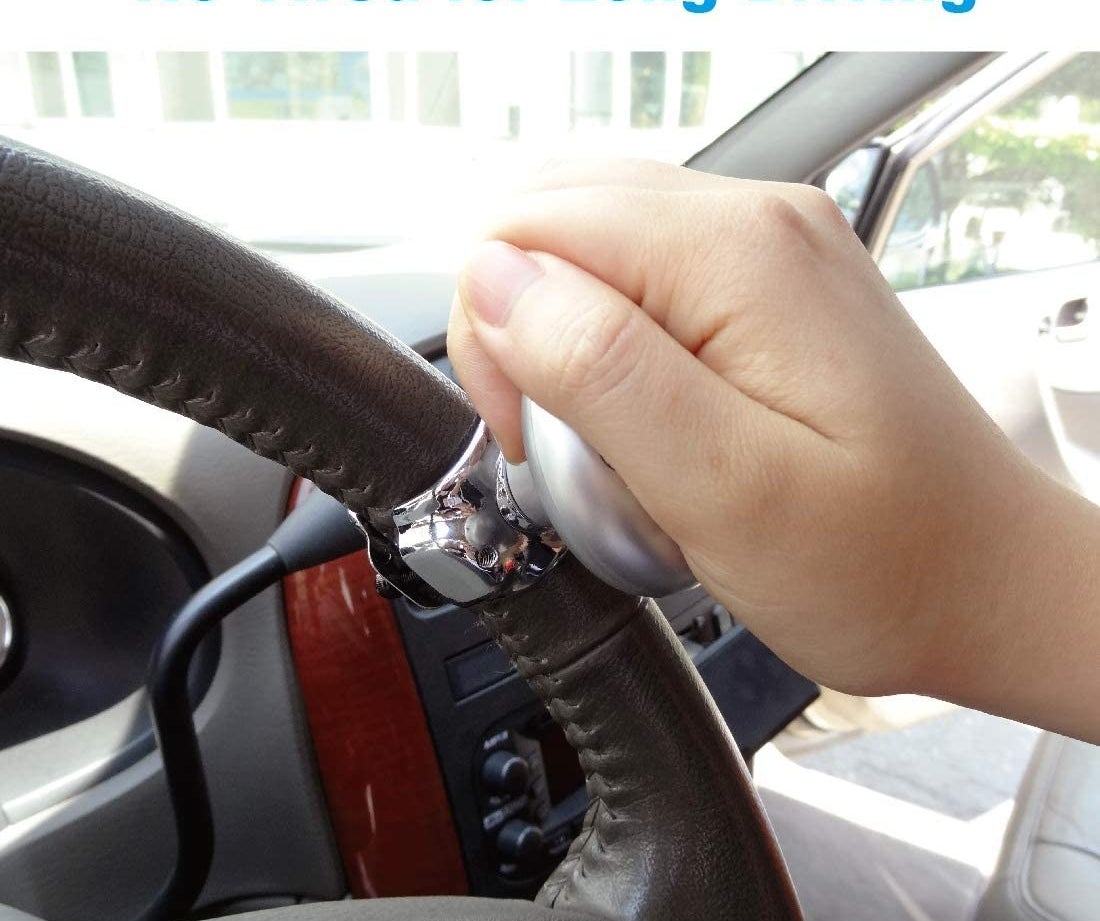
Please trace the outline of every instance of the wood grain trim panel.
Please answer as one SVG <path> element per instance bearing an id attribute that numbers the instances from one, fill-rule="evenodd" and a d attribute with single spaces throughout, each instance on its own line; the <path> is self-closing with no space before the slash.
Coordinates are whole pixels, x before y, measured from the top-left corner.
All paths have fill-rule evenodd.
<path id="1" fill-rule="evenodd" d="M 418 693 L 390 603 L 375 592 L 373 570 L 363 552 L 290 576 L 283 583 L 290 641 L 327 804 L 351 893 L 356 897 L 467 894 L 468 885 L 452 815 Z M 307 496 L 313 485 L 300 480 L 291 492 L 290 509 Z"/>

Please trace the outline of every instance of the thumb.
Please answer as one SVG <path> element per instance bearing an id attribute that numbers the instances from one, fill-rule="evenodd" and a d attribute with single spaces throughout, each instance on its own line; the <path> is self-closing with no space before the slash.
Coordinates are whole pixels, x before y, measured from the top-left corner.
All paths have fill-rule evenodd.
<path id="1" fill-rule="evenodd" d="M 736 430 L 746 424 L 760 425 L 761 408 L 700 362 L 639 307 L 609 285 L 568 262 L 543 253 L 526 253 L 506 243 L 491 241 L 480 245 L 459 279 L 460 309 L 452 326 L 451 356 L 476 406 L 503 444 L 515 444 L 519 433 L 517 394 L 521 392 L 577 430 L 619 473 L 651 515 L 674 536 L 687 519 L 686 512 L 708 487 L 699 483 L 670 490 L 670 475 L 678 475 L 687 457 L 716 473 L 724 466 Z"/>

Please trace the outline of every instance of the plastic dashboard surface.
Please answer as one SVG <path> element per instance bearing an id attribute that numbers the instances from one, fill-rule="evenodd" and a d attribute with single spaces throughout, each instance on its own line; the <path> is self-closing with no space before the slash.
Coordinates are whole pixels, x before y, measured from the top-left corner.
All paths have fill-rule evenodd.
<path id="1" fill-rule="evenodd" d="M 157 754 L 139 740 L 145 732 L 143 695 L 138 690 L 78 721 L 4 748 L 4 781 L 34 795 L 7 809 L 0 802 L 0 902 L 52 921 L 113 921 L 138 915 L 167 876 L 174 860 L 170 814 Z M 289 647 L 280 591 L 270 590 L 231 616 L 222 627 L 216 667 L 195 716 L 209 778 L 218 844 L 202 905 L 258 898 L 261 904 L 341 897 L 349 891 L 319 778 Z M 0 440 L 43 451 L 99 473 L 177 526 L 210 574 L 221 572 L 263 543 L 285 514 L 292 478 L 285 469 L 258 457 L 218 433 L 75 377 L 0 359 Z M 398 268 L 370 256 L 360 264 L 312 259 L 296 269 L 321 283 L 409 342 L 414 342 L 445 329 L 454 275 L 415 270 L 418 255 Z M 57 579 L 69 577 L 62 559 L 55 561 Z"/>
<path id="2" fill-rule="evenodd" d="M 145 731 L 143 693 L 136 691 L 107 709 L 4 749 L 5 783 L 21 775 L 41 793 L 34 809 L 5 809 L 0 826 L 0 902 L 53 921 L 110 921 L 138 915 L 167 876 L 175 858 L 170 814 L 157 753 L 132 744 Z M 276 592 L 267 592 L 224 622 L 216 668 L 195 715 L 212 791 L 218 848 L 202 902 L 233 900 L 244 895 L 338 897 L 345 889 L 312 761 Z M 1 361 L 0 391 L 13 396 L 0 402 L 0 437 L 11 443 L 30 446 L 96 471 L 172 522 L 198 554 L 207 572 L 219 573 L 261 544 L 282 518 L 290 479 L 285 471 L 211 431 L 73 376 Z M 111 534 L 94 534 L 105 567 L 113 562 Z M 75 579 L 74 570 L 57 558 L 52 573 L 59 580 Z M 68 644 L 75 656 L 95 647 Z M 147 612 L 130 609 L 124 615 L 139 619 Z M 124 630 L 113 641 L 128 642 Z"/>

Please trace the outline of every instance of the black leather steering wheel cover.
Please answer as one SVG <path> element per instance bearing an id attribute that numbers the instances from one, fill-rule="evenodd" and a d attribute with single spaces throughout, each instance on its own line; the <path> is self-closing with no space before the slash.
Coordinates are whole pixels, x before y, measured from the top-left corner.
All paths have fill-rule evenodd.
<path id="1" fill-rule="evenodd" d="M 417 493 L 450 465 L 470 436 L 475 418 L 463 394 L 409 350 L 323 293 L 201 223 L 108 180 L 25 147 L 0 140 L 0 355 L 69 371 L 203 422 L 313 480 L 357 511 L 394 504 Z M 360 918 L 549 919 L 564 912 L 618 921 L 688 921 L 796 919 L 801 917 L 789 876 L 743 761 L 704 685 L 655 604 L 612 590 L 568 557 L 535 588 L 482 609 L 483 621 L 554 715 L 581 756 L 591 800 L 584 831 L 538 896 L 539 906 L 442 900 L 404 900 L 363 908 Z"/>
<path id="2" fill-rule="evenodd" d="M 481 618 L 558 723 L 581 758 L 590 801 L 583 830 L 538 895 L 540 904 L 618 920 L 796 919 L 801 916 L 792 884 L 772 830 L 745 765 L 721 715 L 668 622 L 652 600 L 630 597 L 602 583 L 571 556 L 554 569 L 536 589 L 486 607 Z"/>
<path id="3" fill-rule="evenodd" d="M 74 373 L 216 428 L 261 455 L 280 462 L 358 511 L 390 506 L 417 494 L 442 474 L 471 437 L 476 420 L 465 394 L 402 344 L 325 293 L 208 226 L 165 205 L 83 169 L 10 141 L 0 140 L 0 355 Z"/>

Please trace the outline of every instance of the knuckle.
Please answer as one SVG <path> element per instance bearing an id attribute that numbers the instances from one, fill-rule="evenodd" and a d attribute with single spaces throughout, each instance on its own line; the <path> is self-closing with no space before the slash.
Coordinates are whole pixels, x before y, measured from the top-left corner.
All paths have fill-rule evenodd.
<path id="1" fill-rule="evenodd" d="M 803 240 L 809 238 L 812 231 L 809 219 L 798 207 L 785 197 L 772 192 L 763 192 L 756 197 L 753 207 L 753 216 L 757 225 L 769 235 L 782 240 Z"/>
<path id="2" fill-rule="evenodd" d="M 834 200 L 829 194 L 819 187 L 807 185 L 801 187 L 804 191 L 805 208 L 807 213 L 827 227 L 836 228 L 841 226 L 845 229 L 849 228 L 848 220 Z"/>
<path id="3" fill-rule="evenodd" d="M 560 359 L 557 376 L 557 386 L 567 400 L 597 401 L 608 396 L 622 386 L 639 360 L 636 333 L 637 313 L 630 309 L 612 309 L 594 305 L 582 311 L 562 327 L 559 336 Z"/>
<path id="4" fill-rule="evenodd" d="M 769 191 L 755 193 L 751 207 L 751 219 L 762 232 L 775 239 L 788 242 L 801 241 L 811 241 L 824 230 L 833 233 L 850 230 L 849 224 L 840 209 L 829 195 L 817 187 L 806 185 L 791 186 L 785 193 Z"/>

